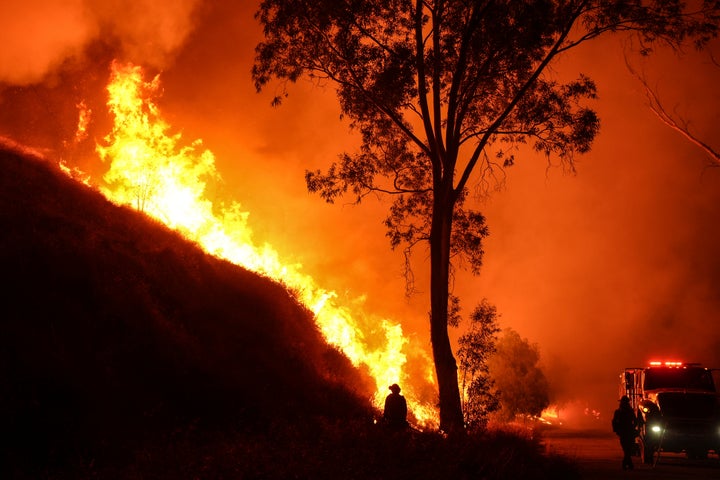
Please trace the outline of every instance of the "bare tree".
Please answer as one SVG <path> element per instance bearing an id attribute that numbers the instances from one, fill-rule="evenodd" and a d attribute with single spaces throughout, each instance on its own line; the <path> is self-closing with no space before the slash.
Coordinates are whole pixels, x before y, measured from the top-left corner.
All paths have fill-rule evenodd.
<path id="1" fill-rule="evenodd" d="M 701 149 L 710 158 L 710 165 L 714 167 L 720 167 L 720 153 L 705 141 L 691 131 L 690 125 L 690 121 L 680 115 L 676 112 L 669 112 L 660 97 L 656 89 L 652 88 L 649 84 L 645 74 L 641 73 L 634 69 L 626 57 L 626 65 L 631 74 L 639 81 L 642 86 L 647 99 L 649 107 L 656 116 L 667 126 Z M 714 64 L 720 66 L 715 59 L 711 57 Z"/>

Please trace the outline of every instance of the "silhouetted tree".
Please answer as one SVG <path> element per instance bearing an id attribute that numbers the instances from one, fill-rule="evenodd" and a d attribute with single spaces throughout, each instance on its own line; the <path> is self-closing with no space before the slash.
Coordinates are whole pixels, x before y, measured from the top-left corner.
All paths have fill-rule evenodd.
<path id="1" fill-rule="evenodd" d="M 470 428 L 483 428 L 487 423 L 489 414 L 497 410 L 499 406 L 499 400 L 494 381 L 490 378 L 487 360 L 496 350 L 497 333 L 501 330 L 497 325 L 497 311 L 495 306 L 489 303 L 487 299 L 483 299 L 470 316 L 470 325 L 467 331 L 458 339 L 459 347 L 457 354 L 459 363 L 463 404 L 463 411 L 466 425 Z"/>
<path id="2" fill-rule="evenodd" d="M 506 420 L 510 420 L 519 415 L 528 415 L 539 416 L 549 404 L 549 388 L 547 380 L 539 365 L 540 355 L 537 345 L 531 343 L 509 327 L 498 340 L 495 353 L 488 360 L 490 378 L 494 381 L 500 393 L 500 413 Z"/>
<path id="3" fill-rule="evenodd" d="M 428 242 L 430 255 L 430 333 L 439 391 L 440 429 L 451 432 L 463 430 L 457 366 L 448 332 L 448 307 L 451 260 L 464 259 L 472 272 L 479 273 L 483 254 L 482 241 L 488 232 L 483 215 L 465 205 L 470 189 L 481 182 L 490 169 L 514 163 L 513 146 L 530 143 L 537 152 L 558 156 L 571 165 L 574 152 L 587 152 L 599 128 L 598 117 L 581 102 L 596 95 L 593 81 L 584 76 L 564 84 L 553 79 L 547 69 L 559 56 L 581 44 L 610 32 L 629 31 L 638 34 L 645 53 L 658 41 L 675 45 L 691 38 L 700 46 L 717 32 L 718 2 L 705 1 L 693 12 L 686 11 L 679 0 L 528 0 L 524 1 L 476 0 L 262 0 L 256 16 L 264 28 L 264 41 L 258 44 L 252 74 L 258 91 L 275 78 L 282 81 L 275 105 L 288 93 L 282 86 L 303 77 L 335 84 L 342 112 L 361 134 L 362 144 L 357 152 L 344 155 L 325 172 L 306 172 L 307 187 L 330 202 L 349 192 L 359 202 L 370 193 L 387 193 L 395 198 L 385 222 L 392 247 L 406 245 L 406 252 L 419 243 Z"/>

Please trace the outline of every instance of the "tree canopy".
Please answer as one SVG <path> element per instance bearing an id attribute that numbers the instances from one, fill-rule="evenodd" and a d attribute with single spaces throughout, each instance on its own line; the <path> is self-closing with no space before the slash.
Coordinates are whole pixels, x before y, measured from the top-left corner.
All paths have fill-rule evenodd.
<path id="1" fill-rule="evenodd" d="M 252 75 L 258 90 L 279 79 L 280 93 L 273 102 L 280 103 L 288 91 L 282 87 L 303 77 L 335 86 L 342 112 L 361 135 L 362 143 L 357 151 L 344 154 L 325 171 L 306 172 L 307 187 L 330 202 L 347 194 L 359 202 L 370 193 L 389 194 L 394 199 L 385 222 L 392 247 L 404 246 L 406 253 L 417 244 L 430 245 L 430 333 L 439 391 L 440 429 L 453 432 L 463 428 L 456 364 L 448 333 L 450 263 L 467 266 L 476 274 L 482 265 L 483 239 L 489 233 L 483 215 L 469 206 L 471 194 L 491 172 L 514 163 L 518 145 L 528 145 L 541 154 L 559 157 L 572 166 L 573 154 L 588 152 L 600 126 L 596 113 L 585 104 L 597 94 L 594 82 L 583 74 L 568 82 L 559 82 L 548 68 L 559 56 L 585 42 L 615 31 L 637 34 L 644 55 L 660 44 L 676 46 L 689 41 L 700 47 L 717 33 L 720 1 L 698 1 L 688 8 L 677 0 L 262 0 L 256 15 L 264 29 L 264 40 L 257 45 Z"/>
<path id="2" fill-rule="evenodd" d="M 501 330 L 497 325 L 497 308 L 484 298 L 470 316 L 470 325 L 466 333 L 460 336 L 458 341 L 459 347 L 457 353 L 459 365 L 464 404 L 463 409 L 466 425 L 470 428 L 480 428 L 485 426 L 491 413 L 499 408 L 499 397 L 494 386 L 495 382 L 490 376 L 488 360 L 496 351 L 497 333 Z"/>
<path id="3" fill-rule="evenodd" d="M 500 394 L 500 415 L 509 421 L 519 415 L 539 416 L 549 405 L 549 386 L 546 378 L 540 366 L 540 355 L 538 346 L 521 337 L 514 329 L 506 329 L 497 341 L 494 354 L 489 357 L 488 361 L 489 375 L 493 380 Z"/>

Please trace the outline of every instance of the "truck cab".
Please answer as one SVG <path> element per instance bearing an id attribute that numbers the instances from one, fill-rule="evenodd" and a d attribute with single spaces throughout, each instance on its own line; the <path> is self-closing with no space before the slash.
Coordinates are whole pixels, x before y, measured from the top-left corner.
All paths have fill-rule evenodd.
<path id="1" fill-rule="evenodd" d="M 633 368 L 626 368 L 621 376 L 620 395 L 627 395 L 636 413 L 639 423 L 639 452 L 644 463 L 653 463 L 661 451 L 678 453 L 683 452 L 690 458 L 706 458 L 711 451 L 720 455 L 720 404 L 717 390 L 713 377 L 712 369 L 706 368 L 698 363 L 669 362 L 651 362 L 647 367 Z"/>

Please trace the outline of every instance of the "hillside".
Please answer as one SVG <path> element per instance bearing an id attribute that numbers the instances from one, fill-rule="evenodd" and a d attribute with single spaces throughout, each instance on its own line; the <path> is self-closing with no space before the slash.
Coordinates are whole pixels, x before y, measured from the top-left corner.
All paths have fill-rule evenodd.
<path id="1" fill-rule="evenodd" d="M 99 194 L 70 179 L 47 161 L 0 149 L 0 269 L 2 273 L 0 339 L 0 411 L 7 461 L 62 462 L 79 452 L 96 449 L 113 451 L 190 425 L 208 430 L 230 426 L 261 432 L 274 422 L 294 422 L 313 417 L 328 419 L 372 418 L 369 384 L 346 358 L 324 342 L 310 315 L 281 285 L 208 255 L 173 232 L 133 210 L 112 205 Z"/>
<path id="2" fill-rule="evenodd" d="M 450 439 L 438 432 L 393 432 L 374 422 L 378 414 L 368 402 L 373 382 L 321 338 L 311 315 L 280 285 L 206 254 L 175 233 L 131 209 L 114 206 L 97 193 L 66 177 L 55 165 L 32 154 L 22 154 L 0 146 L 0 269 L 3 277 L 0 298 L 0 478 L 37 479 L 123 478 L 169 480 L 208 478 L 229 479 L 398 479 L 576 479 L 578 469 L 561 456 L 545 454 L 538 437 L 499 428 Z"/>

